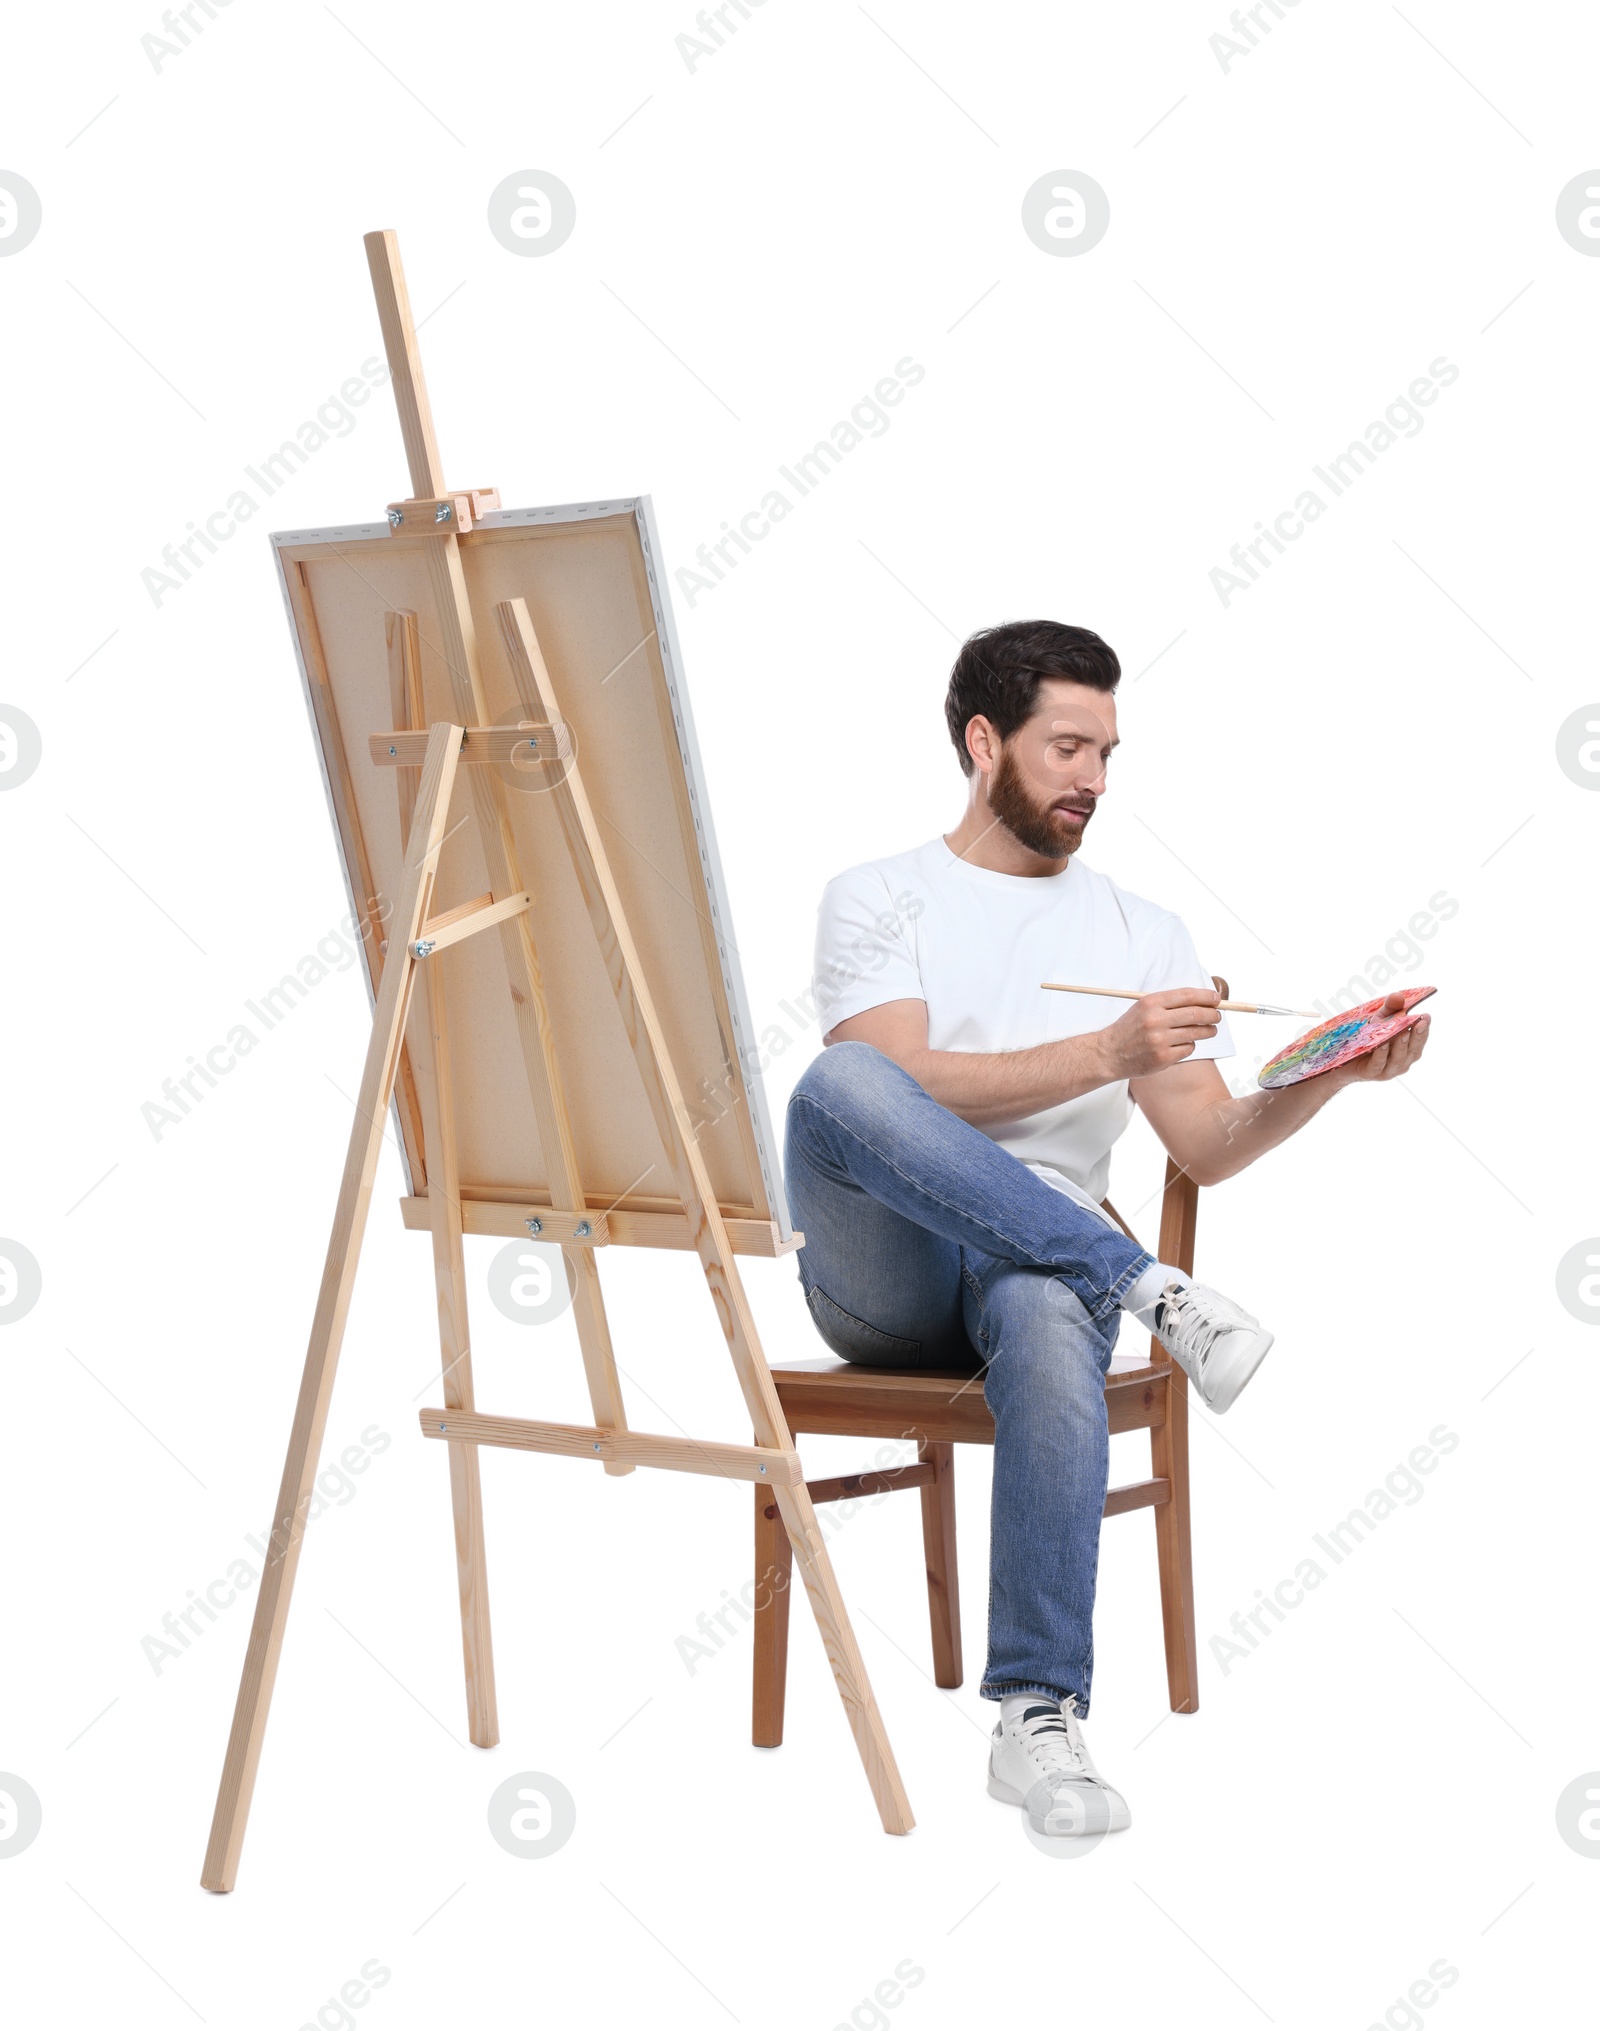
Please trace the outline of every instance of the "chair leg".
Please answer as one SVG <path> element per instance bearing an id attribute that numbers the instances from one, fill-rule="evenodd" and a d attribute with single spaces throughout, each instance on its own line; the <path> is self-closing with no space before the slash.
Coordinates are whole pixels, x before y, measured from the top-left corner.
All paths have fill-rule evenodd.
<path id="1" fill-rule="evenodd" d="M 919 1446 L 919 1460 L 934 1467 L 934 1479 L 920 1489 L 935 1681 L 941 1688 L 954 1689 L 963 1683 L 956 1535 L 953 1443 L 928 1441 Z"/>
<path id="2" fill-rule="evenodd" d="M 1198 1707 L 1198 1672 L 1192 1568 L 1188 1448 L 1187 1379 L 1174 1363 L 1168 1370 L 1167 1414 L 1164 1423 L 1151 1430 L 1152 1474 L 1169 1482 L 1170 1499 L 1154 1508 L 1170 1709 L 1175 1712 L 1195 1712 Z"/>
<path id="3" fill-rule="evenodd" d="M 780 1746 L 783 1740 L 788 1646 L 790 1592 L 793 1555 L 791 1541 L 771 1489 L 755 1487 L 755 1567 L 752 1741 L 757 1746 Z"/>

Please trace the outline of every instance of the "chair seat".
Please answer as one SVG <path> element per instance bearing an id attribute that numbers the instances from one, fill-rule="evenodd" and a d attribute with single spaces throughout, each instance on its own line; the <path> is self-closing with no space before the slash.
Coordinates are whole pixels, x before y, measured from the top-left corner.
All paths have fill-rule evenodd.
<path id="1" fill-rule="evenodd" d="M 983 1395 L 982 1370 L 888 1369 L 822 1356 L 773 1366 L 770 1372 L 792 1432 L 904 1438 L 921 1444 L 959 1442 L 993 1445 L 994 1422 Z M 1148 1365 L 1111 1375 L 1106 1383 L 1109 1429 L 1114 1433 L 1159 1427 L 1166 1422 L 1170 1365 Z"/>

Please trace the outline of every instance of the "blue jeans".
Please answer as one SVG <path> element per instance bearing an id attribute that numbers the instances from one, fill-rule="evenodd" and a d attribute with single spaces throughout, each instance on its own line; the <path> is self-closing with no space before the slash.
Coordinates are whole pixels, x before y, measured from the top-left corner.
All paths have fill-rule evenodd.
<path id="1" fill-rule="evenodd" d="M 1109 1473 L 1104 1383 L 1121 1318 L 1119 1299 L 1155 1258 L 1048 1183 L 978 1129 L 941 1106 L 901 1068 L 868 1044 L 848 1041 L 826 1048 L 801 1077 L 788 1108 L 785 1167 L 790 1210 L 807 1240 L 797 1259 L 808 1307 L 823 1342 L 847 1360 L 867 1365 L 984 1371 L 984 1394 L 995 1421 L 988 1658 L 980 1693 L 988 1699 L 1034 1691 L 1059 1701 L 1073 1694 L 1087 1713 L 1093 1664 L 1092 1624 L 1100 1527 Z"/>

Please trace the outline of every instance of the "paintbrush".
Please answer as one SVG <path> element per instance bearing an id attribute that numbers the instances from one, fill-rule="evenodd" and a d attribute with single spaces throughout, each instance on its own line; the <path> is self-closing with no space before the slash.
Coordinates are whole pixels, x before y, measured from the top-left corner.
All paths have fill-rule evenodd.
<path id="1" fill-rule="evenodd" d="M 1220 1002 L 1220 1009 L 1229 1012 L 1257 1013 L 1267 1015 L 1304 1017 L 1313 1020 L 1327 1020 L 1312 1011 L 1299 1011 L 1275 1005 L 1228 999 Z M 1132 991 L 1114 990 L 1097 987 L 1049 982 L 1041 983 L 1043 989 L 1132 1000 L 1141 998 L 1142 994 L 1153 990 Z"/>

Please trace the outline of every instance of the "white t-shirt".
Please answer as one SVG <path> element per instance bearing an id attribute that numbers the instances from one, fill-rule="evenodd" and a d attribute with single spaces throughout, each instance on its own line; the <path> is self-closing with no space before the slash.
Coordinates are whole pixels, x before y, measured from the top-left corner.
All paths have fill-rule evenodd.
<path id="1" fill-rule="evenodd" d="M 936 838 L 915 850 L 850 869 L 826 885 L 819 912 L 813 987 L 821 1032 L 887 1001 L 918 998 L 927 1004 L 929 1048 L 948 1051 L 1006 1052 L 1107 1027 L 1132 1004 L 1041 990 L 1046 979 L 1149 991 L 1211 983 L 1178 916 L 1124 890 L 1074 856 L 1059 875 L 1016 877 L 969 864 Z M 1108 1186 L 1111 1148 L 1132 1116 L 1128 1082 L 1118 1081 L 1034 1114 L 988 1125 L 985 1132 L 1055 1186 L 1097 1211 Z M 1196 1044 L 1194 1058 L 1215 1060 L 1234 1053 L 1227 1022 L 1221 1017 L 1216 1038 Z"/>

